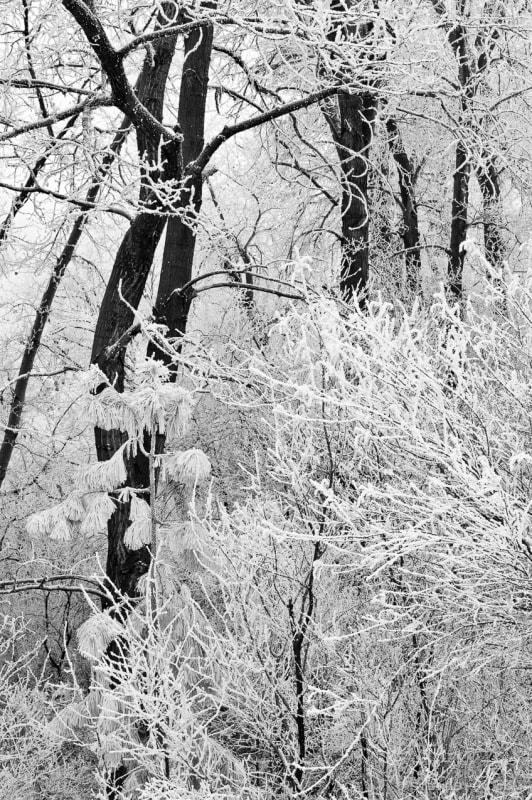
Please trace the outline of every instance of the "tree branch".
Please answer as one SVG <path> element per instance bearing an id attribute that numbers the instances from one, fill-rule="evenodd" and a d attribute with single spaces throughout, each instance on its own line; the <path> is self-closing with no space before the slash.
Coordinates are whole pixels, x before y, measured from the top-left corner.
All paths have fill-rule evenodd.
<path id="1" fill-rule="evenodd" d="M 0 135 L 0 143 L 14 138 L 25 133 L 45 127 L 47 128 L 54 123 L 68 118 L 77 115 L 90 108 L 94 108 L 114 105 L 114 98 L 101 94 L 97 94 L 86 100 L 66 110 L 56 113 L 37 121 L 23 125 L 9 132 Z"/>
<path id="2" fill-rule="evenodd" d="M 97 203 L 73 198 L 60 192 L 50 189 L 45 188 L 36 183 L 30 187 L 19 187 L 6 183 L 0 181 L 0 188 L 19 193 L 27 192 L 28 193 L 41 193 L 55 198 L 56 199 L 68 202 L 85 210 L 90 210 L 100 208 Z M 130 222 L 134 219 L 134 216 L 124 209 L 116 206 L 104 206 L 101 210 L 124 217 Z"/>
<path id="3" fill-rule="evenodd" d="M 236 135 L 293 112 L 311 105 L 321 100 L 334 95 L 341 91 L 340 87 L 335 86 L 326 88 L 308 95 L 304 98 L 290 102 L 230 126 L 225 126 L 205 147 L 197 159 L 187 165 L 185 172 L 190 175 L 201 174 L 218 148 L 229 139 Z"/>
<path id="4" fill-rule="evenodd" d="M 0 78 L 0 85 L 23 89 L 26 88 L 30 89 L 35 88 L 45 88 L 58 91 L 64 94 L 69 93 L 90 96 L 94 96 L 94 91 L 90 90 L 72 87 L 68 87 L 50 82 L 41 80 L 27 79 L 22 79 Z"/>
<path id="5" fill-rule="evenodd" d="M 280 297 L 301 301 L 306 298 L 302 295 L 291 294 L 278 290 L 247 283 L 235 283 L 237 282 L 226 283 L 218 282 L 194 290 L 194 296 L 198 295 L 201 293 L 212 289 L 223 288 L 241 289 L 247 292 L 252 292 L 257 291 L 274 295 Z"/>
<path id="6" fill-rule="evenodd" d="M 62 0 L 62 5 L 76 21 L 81 28 L 99 61 L 109 81 L 112 91 L 114 104 L 127 115 L 136 128 L 140 128 L 152 134 L 157 140 L 161 135 L 164 141 L 182 141 L 181 134 L 170 130 L 160 123 L 140 101 L 128 81 L 123 64 L 123 57 L 120 52 L 113 48 L 99 19 L 83 0 Z"/>
<path id="7" fill-rule="evenodd" d="M 108 595 L 100 589 L 73 585 L 55 584 L 58 582 L 73 580 L 79 580 L 91 584 L 96 587 L 100 584 L 92 579 L 80 575 L 66 575 L 47 577 L 40 579 L 29 579 L 0 581 L 0 594 L 6 594 L 17 593 L 34 590 L 52 591 L 75 592 L 94 595 L 102 599 L 108 599 Z"/>
<path id="8" fill-rule="evenodd" d="M 140 35 L 116 52 L 118 56 L 122 59 L 137 48 L 147 43 L 158 40 L 165 37 L 180 34 L 187 34 L 192 31 L 202 27 L 213 23 L 214 19 L 210 17 L 206 17 L 195 20 L 191 22 L 173 25 L 157 30 L 146 33 Z"/>

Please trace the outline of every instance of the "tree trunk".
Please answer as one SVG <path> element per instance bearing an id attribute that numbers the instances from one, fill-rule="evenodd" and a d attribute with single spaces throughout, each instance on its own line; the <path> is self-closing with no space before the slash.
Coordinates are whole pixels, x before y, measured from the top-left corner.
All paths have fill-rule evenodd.
<path id="1" fill-rule="evenodd" d="M 377 101 L 371 94 L 355 95 L 341 93 L 338 98 L 339 112 L 339 127 L 333 129 L 336 147 L 341 161 L 342 177 L 341 222 L 342 228 L 341 241 L 342 253 L 340 283 L 341 294 L 347 301 L 357 298 L 362 309 L 367 306 L 367 288 L 369 276 L 369 227 L 368 156 L 373 134 L 373 123 L 375 118 Z"/>
<path id="2" fill-rule="evenodd" d="M 414 167 L 404 147 L 396 121 L 392 118 L 388 118 L 386 125 L 389 136 L 388 143 L 397 166 L 403 219 L 401 234 L 405 250 L 406 284 L 408 293 L 414 296 L 420 295 L 421 287 L 421 254 L 420 247 L 421 243 L 419 229 L 417 204 L 415 194 L 415 174 Z"/>
<path id="3" fill-rule="evenodd" d="M 179 179 L 181 175 L 181 158 L 174 143 L 162 143 L 161 158 L 165 164 L 162 174 L 158 168 L 160 139 L 153 135 L 153 131 L 137 127 L 137 146 L 140 157 L 152 168 L 149 176 L 145 173 L 141 181 L 140 201 L 145 210 L 141 210 L 131 224 L 119 248 L 101 306 L 94 336 L 91 361 L 101 369 L 109 383 L 118 391 L 123 391 L 125 376 L 125 358 L 127 347 L 127 332 L 134 320 L 134 313 L 141 301 L 156 249 L 166 222 L 161 203 L 151 187 L 161 179 Z M 135 596 L 138 578 L 146 572 L 149 565 L 150 555 L 147 547 L 129 551 L 124 544 L 124 534 L 129 524 L 130 502 L 117 502 L 117 507 L 108 523 L 108 549 L 106 573 L 111 593 L 117 599 Z M 158 39 L 145 60 L 138 86 L 138 99 L 158 121 L 162 120 L 167 77 L 176 46 L 176 35 Z M 95 427 L 95 440 L 98 461 L 105 461 L 112 457 L 127 437 L 120 430 L 105 430 Z M 149 484 L 145 484 L 145 466 L 137 460 L 131 460 L 128 466 L 128 485 L 145 491 L 145 500 L 149 502 Z M 159 25 L 164 26 L 178 14 L 174 2 L 164 3 L 159 15 Z M 96 391 L 105 388 L 104 382 Z"/>
<path id="4" fill-rule="evenodd" d="M 191 280 L 196 241 L 195 221 L 201 207 L 203 180 L 202 175 L 193 175 L 187 182 L 181 194 L 179 213 L 169 218 L 167 228 L 161 273 L 154 311 L 156 321 L 167 326 L 169 339 L 180 337 L 185 333 L 191 297 L 187 294 L 180 294 L 179 290 Z M 185 56 L 180 91 L 178 120 L 183 136 L 182 154 L 184 166 L 197 158 L 203 149 L 205 113 L 213 34 L 212 26 L 205 26 L 191 32 L 185 39 Z M 163 354 L 159 354 L 160 358 L 167 359 Z"/>
<path id="5" fill-rule="evenodd" d="M 341 214 L 341 257 L 340 290 L 342 297 L 348 301 L 356 298 L 362 310 L 366 308 L 369 273 L 369 225 L 368 158 L 373 136 L 373 126 L 378 102 L 372 91 L 354 94 L 345 91 L 339 94 L 336 108 L 333 101 L 322 105 L 322 109 L 329 124 L 339 157 L 342 175 Z M 333 21 L 327 37 L 330 41 L 349 36 L 358 41 L 366 39 L 373 30 L 372 23 L 362 23 L 356 26 L 342 24 L 342 14 L 351 4 L 351 0 L 331 0 L 331 11 L 338 15 Z M 334 73 L 336 78 L 348 85 L 353 78 L 351 70 L 340 63 Z M 375 80 L 368 74 L 368 88 Z"/>
<path id="6" fill-rule="evenodd" d="M 125 355 L 128 341 L 126 336 L 123 346 L 110 350 L 108 345 L 119 341 L 133 323 L 133 313 L 119 298 L 119 282 L 122 294 L 132 308 L 136 309 L 140 303 L 157 245 L 167 217 L 140 213 L 133 223 L 120 248 L 106 293 L 95 335 L 93 359 L 102 369 L 118 391 L 123 391 L 125 374 Z M 169 217 L 159 285 L 154 311 L 155 322 L 167 325 L 169 337 L 179 337 L 185 333 L 191 297 L 176 292 L 191 279 L 196 238 L 194 222 L 201 205 L 202 178 L 198 176 L 189 180 L 181 192 L 175 216 Z M 212 27 L 207 25 L 191 32 L 184 40 L 185 54 L 179 104 L 178 119 L 183 136 L 182 161 L 185 165 L 197 157 L 203 148 L 205 111 L 212 42 Z M 136 597 L 138 580 L 149 568 L 151 554 L 147 546 L 137 550 L 129 550 L 124 543 L 124 536 L 129 524 L 129 502 L 120 503 L 108 523 L 108 551 L 106 573 L 111 586 L 117 589 L 119 598 Z M 146 501 L 150 501 L 150 479 L 148 458 L 140 451 L 127 461 L 127 485 L 141 491 Z M 109 459 L 125 441 L 125 435 L 119 431 L 105 431 L 96 428 L 97 459 Z M 148 354 L 167 361 L 167 356 L 151 344 Z M 164 436 L 157 434 L 156 453 L 164 449 Z M 149 437 L 146 433 L 144 451 L 150 451 Z M 157 118 L 157 109 L 150 109 Z"/>
<path id="7" fill-rule="evenodd" d="M 469 156 L 463 141 L 459 140 L 456 147 L 455 171 L 453 177 L 453 193 L 451 213 L 451 224 L 450 249 L 448 267 L 448 287 L 451 299 L 459 303 L 463 294 L 463 272 L 465 256 L 464 244 L 467 236 L 470 168 Z"/>

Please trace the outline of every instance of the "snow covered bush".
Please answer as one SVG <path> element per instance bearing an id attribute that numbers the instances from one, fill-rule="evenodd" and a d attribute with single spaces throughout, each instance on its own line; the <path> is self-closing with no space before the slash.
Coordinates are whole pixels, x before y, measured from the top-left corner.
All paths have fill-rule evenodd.
<path id="1" fill-rule="evenodd" d="M 532 543 L 530 539 L 531 440 L 531 297 L 527 289 L 510 283 L 502 315 L 498 288 L 486 283 L 466 308 L 463 319 L 438 296 L 429 308 L 417 306 L 410 312 L 376 301 L 366 315 L 310 290 L 304 303 L 292 303 L 271 329 L 267 344 L 215 355 L 192 345 L 180 356 L 223 414 L 237 410 L 255 433 L 238 475 L 238 503 L 217 498 L 217 477 L 224 469 L 223 461 L 213 460 L 211 488 L 198 499 L 189 485 L 187 509 L 157 520 L 157 558 L 128 617 L 120 620 L 96 611 L 80 632 L 80 647 L 92 659 L 94 678 L 85 713 L 92 722 L 103 773 L 121 771 L 125 796 L 162 798 L 326 793 L 333 797 L 414 799 L 430 797 L 504 800 L 525 797 L 531 789 L 527 742 L 531 732 L 529 675 Z M 185 468 L 205 485 L 211 467 L 203 453 L 188 451 L 188 457 L 176 456 L 168 473 Z"/>

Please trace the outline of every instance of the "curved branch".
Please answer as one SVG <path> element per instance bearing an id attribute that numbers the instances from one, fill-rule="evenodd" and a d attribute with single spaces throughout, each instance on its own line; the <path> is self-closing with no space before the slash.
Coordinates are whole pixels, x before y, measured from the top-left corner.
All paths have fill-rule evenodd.
<path id="1" fill-rule="evenodd" d="M 280 297 L 301 301 L 305 300 L 304 295 L 296 295 L 287 293 L 280 290 L 259 286 L 253 284 L 233 282 L 229 283 L 221 283 L 213 283 L 195 290 L 193 295 L 198 295 L 202 292 L 217 288 L 228 288 L 245 290 L 247 292 L 252 292 L 257 291 L 274 295 Z"/>
<path id="2" fill-rule="evenodd" d="M 138 47 L 165 37 L 180 34 L 187 34 L 196 29 L 212 23 L 217 20 L 213 18 L 205 17 L 186 23 L 171 25 L 165 28 L 145 33 L 140 35 L 116 52 L 118 56 L 122 59 Z"/>
<path id="3" fill-rule="evenodd" d="M 76 21 L 85 35 L 110 83 L 113 95 L 113 103 L 128 116 L 135 127 L 142 129 L 158 138 L 162 136 L 165 141 L 181 142 L 182 138 L 181 134 L 170 130 L 160 123 L 140 101 L 136 95 L 127 78 L 123 64 L 123 57 L 120 52 L 113 48 L 99 19 L 83 0 L 62 0 L 62 5 Z"/>
<path id="4" fill-rule="evenodd" d="M 108 599 L 108 595 L 100 589 L 75 585 L 67 585 L 60 583 L 56 586 L 56 582 L 72 580 L 77 580 L 84 581 L 95 586 L 100 585 L 97 581 L 81 576 L 67 574 L 61 576 L 47 577 L 40 579 L 29 579 L 0 581 L 0 594 L 7 594 L 18 593 L 35 590 L 50 591 L 75 592 L 83 594 L 90 594 L 103 599 Z"/>
<path id="5" fill-rule="evenodd" d="M 79 200 L 54 190 L 45 188 L 36 183 L 31 187 L 19 187 L 6 183 L 0 181 L 0 188 L 19 193 L 25 192 L 32 193 L 41 193 L 52 197 L 59 200 L 65 201 L 77 206 L 82 209 L 87 210 L 92 210 L 98 208 L 107 212 L 121 216 L 131 222 L 135 217 L 124 209 L 116 206 L 110 206 L 100 207 L 97 203 L 84 200 Z"/>
<path id="6" fill-rule="evenodd" d="M 106 95 L 93 95 L 91 98 L 63 111 L 55 113 L 37 121 L 23 125 L 7 133 L 0 135 L 0 143 L 14 138 L 25 133 L 45 127 L 47 128 L 54 123 L 79 114 L 90 108 L 94 108 L 114 105 L 114 99 Z"/>
<path id="7" fill-rule="evenodd" d="M 216 151 L 229 139 L 236 135 L 298 110 L 309 106 L 331 96 L 338 94 L 342 89 L 337 86 L 332 86 L 312 93 L 301 99 L 289 102 L 283 105 L 252 117 L 230 126 L 225 126 L 205 147 L 197 159 L 189 163 L 185 172 L 190 175 L 196 175 L 201 174 Z"/>

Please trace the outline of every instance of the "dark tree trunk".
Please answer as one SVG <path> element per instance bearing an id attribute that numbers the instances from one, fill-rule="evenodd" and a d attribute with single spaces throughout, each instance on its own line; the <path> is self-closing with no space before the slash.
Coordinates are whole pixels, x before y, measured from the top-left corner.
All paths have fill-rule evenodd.
<path id="1" fill-rule="evenodd" d="M 200 175 L 188 183 L 180 196 L 178 213 L 168 219 L 162 266 L 154 313 L 155 321 L 167 325 L 169 338 L 181 337 L 185 333 L 191 299 L 189 295 L 180 295 L 177 291 L 191 279 L 196 240 L 194 222 L 201 205 L 202 179 Z M 178 115 L 178 120 L 183 136 L 182 151 L 184 165 L 195 159 L 203 147 L 205 111 L 212 43 L 212 27 L 206 26 L 186 36 L 184 46 L 184 61 Z M 148 571 L 151 557 L 148 546 L 137 550 L 128 550 L 124 543 L 124 536 L 129 524 L 129 503 L 120 503 L 108 526 L 108 552 L 106 573 L 109 580 L 125 598 L 137 595 L 137 580 Z M 127 461 L 128 485 L 144 492 L 145 501 L 150 502 L 150 480 L 149 459 L 141 451 Z M 109 446 L 109 458 L 123 443 L 126 437 L 118 431 L 106 433 L 108 438 L 100 443 L 99 459 L 104 456 L 103 445 Z M 148 354 L 166 361 L 168 356 L 151 343 Z M 164 451 L 165 436 L 157 432 L 155 449 L 158 454 Z M 150 246 L 145 266 L 149 271 L 155 248 Z M 121 368 L 119 391 L 123 391 L 124 363 L 122 355 L 120 362 Z M 149 452 L 151 446 L 150 437 L 146 432 L 143 451 Z M 132 304 L 136 309 L 142 294 L 142 290 Z M 117 330 L 110 341 L 117 341 L 120 335 Z M 174 381 L 178 372 L 174 369 L 170 375 Z M 145 243 L 142 251 L 144 258 L 147 252 Z M 145 241 L 142 232 L 138 243 Z M 129 325 L 134 321 L 130 314 Z M 143 290 L 147 273 L 142 282 Z"/>
<path id="2" fill-rule="evenodd" d="M 470 157 L 464 141 L 460 137 L 456 145 L 455 168 L 453 176 L 453 193 L 451 211 L 451 227 L 448 269 L 448 289 L 451 301 L 460 302 L 463 295 L 463 272 L 465 256 L 464 244 L 467 236 L 469 195 L 469 185 L 471 169 Z M 448 37 L 458 62 L 458 76 L 462 92 L 460 104 L 460 121 L 463 125 L 470 111 L 471 102 L 476 92 L 475 82 L 472 78 L 472 68 L 467 46 L 467 32 L 462 24 L 458 24 L 449 31 Z M 462 19 L 465 14 L 465 0 L 459 0 L 457 11 Z"/>
<path id="3" fill-rule="evenodd" d="M 464 244 L 467 236 L 470 168 L 470 162 L 468 153 L 464 144 L 461 140 L 457 143 L 456 150 L 455 171 L 453 177 L 453 192 L 451 212 L 451 223 L 450 246 L 448 269 L 448 287 L 451 299 L 458 303 L 461 299 L 463 294 L 463 272 L 465 256 Z"/>
<path id="4" fill-rule="evenodd" d="M 421 291 L 421 254 L 420 247 L 421 243 L 419 230 L 417 205 L 415 193 L 415 172 L 414 167 L 404 147 L 396 122 L 393 118 L 389 118 L 386 123 L 387 130 L 389 137 L 388 142 L 397 167 L 401 201 L 403 221 L 401 233 L 405 251 L 406 281 L 407 291 L 416 297 Z"/>
<path id="5" fill-rule="evenodd" d="M 373 124 L 376 112 L 376 99 L 371 95 L 354 95 L 342 93 L 338 96 L 339 114 L 339 126 L 332 129 L 341 164 L 342 178 L 341 219 L 342 231 L 341 238 L 342 254 L 340 284 L 341 295 L 347 300 L 357 298 L 361 308 L 365 308 L 367 303 L 367 288 L 369 276 L 369 228 L 368 157 L 373 134 Z"/>
<path id="6" fill-rule="evenodd" d="M 482 87 L 485 73 L 489 66 L 496 44 L 500 37 L 499 25 L 505 21 L 505 3 L 487 3 L 483 10 L 485 18 L 493 20 L 491 28 L 481 27 L 476 35 L 473 52 L 479 54 L 474 57 L 468 47 L 466 27 L 460 21 L 455 24 L 445 21 L 448 39 L 457 60 L 459 81 L 462 92 L 461 97 L 459 122 L 467 128 L 471 125 L 472 102 Z M 448 286 L 450 297 L 458 302 L 463 298 L 463 271 L 465 255 L 463 245 L 466 239 L 468 221 L 469 185 L 471 169 L 471 158 L 463 140 L 459 139 L 456 148 L 455 170 L 453 178 L 453 192 L 450 249 L 448 267 Z M 489 158 L 487 169 L 481 163 L 476 169 L 482 193 L 486 220 L 484 230 L 486 257 L 493 266 L 492 258 L 499 262 L 502 243 L 499 232 L 493 223 L 493 206 L 497 204 L 500 190 L 493 160 Z M 466 0 L 456 0 L 456 20 L 466 20 L 468 16 Z M 433 7 L 443 20 L 446 16 L 446 6 L 439 0 L 432 0 Z"/>
<path id="7" fill-rule="evenodd" d="M 369 91 L 350 94 L 344 91 L 339 94 L 336 108 L 334 100 L 321 106 L 329 124 L 339 157 L 342 175 L 341 212 L 341 257 L 340 290 L 342 297 L 348 301 L 356 298 L 362 310 L 366 308 L 369 273 L 369 226 L 370 218 L 368 180 L 368 158 L 373 136 L 373 127 L 378 100 L 370 88 L 376 81 L 368 71 L 367 82 Z M 348 0 L 331 0 L 331 11 L 336 14 L 327 37 L 332 42 L 348 36 L 359 42 L 369 37 L 373 31 L 372 23 L 362 23 L 356 26 L 347 26 L 342 23 L 342 15 L 351 4 Z M 348 85 L 352 78 L 351 69 L 339 63 L 334 72 L 335 77 Z"/>
<path id="8" fill-rule="evenodd" d="M 134 320 L 133 312 L 120 299 L 120 293 L 133 309 L 137 308 L 142 297 L 155 252 L 167 218 L 141 212 L 131 226 L 119 250 L 103 303 L 94 339 L 93 361 L 99 365 L 118 391 L 124 391 L 125 355 L 129 339 L 126 335 Z M 167 325 L 169 337 L 182 336 L 185 331 L 191 297 L 175 292 L 190 280 L 196 241 L 194 222 L 201 205 L 202 176 L 193 176 L 181 192 L 176 215 L 169 217 L 159 285 L 154 312 L 155 321 Z M 183 136 L 180 164 L 176 163 L 169 177 L 178 177 L 180 166 L 197 158 L 203 146 L 205 109 L 212 42 L 212 27 L 205 26 L 190 33 L 185 39 L 185 52 L 178 119 Z M 108 551 L 106 573 L 111 586 L 116 587 L 120 598 L 136 597 L 138 579 L 148 571 L 151 555 L 148 546 L 131 551 L 124 545 L 124 536 L 129 524 L 129 503 L 119 503 L 108 525 Z M 145 501 L 150 501 L 150 480 L 148 459 L 141 451 L 127 461 L 128 485 L 143 492 Z M 95 429 L 98 460 L 109 459 L 126 440 L 123 432 Z M 160 91 L 161 111 L 164 92 L 161 69 L 156 67 L 146 84 L 151 86 L 147 96 L 153 98 L 154 87 Z M 163 353 L 151 344 L 148 354 L 167 360 Z M 164 448 L 164 437 L 158 434 L 155 452 L 160 453 Z M 160 118 L 160 110 L 152 106 L 149 110 L 156 118 Z M 150 439 L 146 433 L 144 451 L 150 451 Z M 144 203 L 152 202 L 146 189 Z M 124 342 L 118 347 L 108 347 L 120 341 Z M 139 137 L 139 150 L 144 146 Z"/>
<path id="9" fill-rule="evenodd" d="M 141 301 L 156 249 L 166 222 L 165 209 L 151 187 L 161 179 L 179 179 L 182 175 L 180 154 L 175 142 L 163 143 L 161 150 L 162 159 L 165 163 L 163 175 L 157 169 L 160 136 L 154 135 L 153 126 L 145 128 L 137 126 L 137 144 L 139 154 L 151 170 L 149 175 L 143 174 L 139 201 L 146 210 L 141 210 L 131 224 L 119 248 L 101 306 L 94 336 L 91 361 L 101 369 L 109 383 L 118 391 L 123 391 L 125 376 L 125 358 L 128 340 L 127 333 L 134 320 L 134 312 Z M 146 572 L 149 565 L 149 551 L 147 547 L 129 551 L 124 544 L 124 535 L 130 520 L 130 503 L 116 501 L 117 507 L 108 524 L 108 549 L 106 573 L 110 589 L 117 599 L 137 595 L 136 585 L 140 576 Z M 137 91 L 138 99 L 157 121 L 162 119 L 167 77 L 176 46 L 176 36 L 159 39 L 145 60 Z M 107 461 L 125 441 L 126 435 L 118 430 L 104 430 L 97 427 L 94 432 L 98 461 Z M 148 461 L 143 457 L 128 463 L 128 486 L 146 490 L 144 499 L 149 500 L 143 461 Z M 159 18 L 162 27 L 178 14 L 175 4 L 169 1 L 161 10 Z"/>
<path id="10" fill-rule="evenodd" d="M 195 175 L 188 179 L 180 199 L 180 213 L 170 217 L 168 221 L 159 286 L 154 310 L 156 321 L 166 325 L 171 340 L 185 334 L 191 297 L 178 291 L 191 280 L 196 241 L 195 221 L 201 207 L 203 182 L 203 175 Z M 178 120 L 183 136 L 183 162 L 185 166 L 196 159 L 203 149 L 205 113 L 213 34 L 212 26 L 205 26 L 190 33 L 185 39 L 185 54 L 180 92 Z M 165 358 L 161 353 L 159 357 Z"/>

